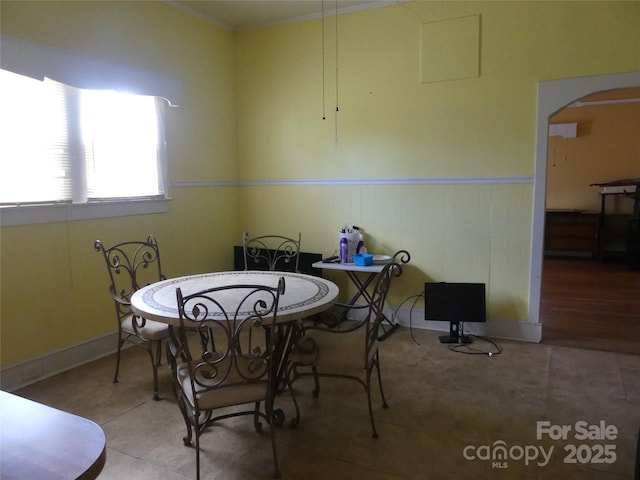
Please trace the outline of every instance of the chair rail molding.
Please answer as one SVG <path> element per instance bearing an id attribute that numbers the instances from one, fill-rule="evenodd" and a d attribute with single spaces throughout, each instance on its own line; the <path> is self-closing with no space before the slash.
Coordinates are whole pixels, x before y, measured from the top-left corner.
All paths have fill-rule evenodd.
<path id="1" fill-rule="evenodd" d="M 225 181 L 216 180 L 204 181 L 177 181 L 171 182 L 171 188 L 211 187 L 216 186 L 293 186 L 336 186 L 369 185 L 373 186 L 386 185 L 467 185 L 484 184 L 488 185 L 495 184 L 533 184 L 535 178 L 531 175 L 524 176 L 486 177 L 409 177 L 387 178 L 339 178 L 325 179 L 319 178 L 271 179 Z"/>

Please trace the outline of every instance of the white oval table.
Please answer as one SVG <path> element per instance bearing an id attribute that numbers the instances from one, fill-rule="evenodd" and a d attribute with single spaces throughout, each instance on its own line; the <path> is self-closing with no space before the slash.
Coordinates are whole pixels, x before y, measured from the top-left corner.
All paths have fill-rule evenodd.
<path id="1" fill-rule="evenodd" d="M 172 325 L 180 325 L 175 289 L 180 288 L 184 296 L 209 288 L 235 284 L 278 286 L 279 277 L 285 277 L 285 292 L 281 295 L 276 319 L 277 323 L 287 323 L 314 315 L 329 308 L 336 302 L 339 291 L 338 287 L 332 282 L 323 278 L 304 274 L 266 271 L 229 271 L 193 275 L 169 279 L 149 285 L 140 289 L 133 294 L 131 301 L 133 311 L 144 318 Z"/>
<path id="2" fill-rule="evenodd" d="M 285 280 L 285 292 L 280 296 L 276 319 L 278 327 L 278 336 L 277 357 L 273 363 L 275 369 L 272 375 L 273 383 L 272 393 L 278 392 L 284 375 L 286 374 L 287 360 L 298 330 L 297 325 L 301 319 L 310 317 L 328 309 L 337 301 L 339 290 L 336 284 L 323 278 L 299 273 L 260 271 L 226 271 L 192 275 L 164 280 L 144 287 L 135 292 L 131 298 L 131 305 L 134 313 L 144 318 L 168 324 L 173 327 L 181 326 L 177 304 L 176 289 L 180 288 L 184 296 L 210 288 L 228 285 L 266 285 L 275 287 L 282 276 Z M 284 413 L 279 409 L 274 411 L 278 425 L 284 421 Z M 240 292 L 238 302 L 245 296 Z M 228 307 L 231 303 L 227 300 L 224 304 Z M 253 313 L 248 310 L 247 315 Z"/>

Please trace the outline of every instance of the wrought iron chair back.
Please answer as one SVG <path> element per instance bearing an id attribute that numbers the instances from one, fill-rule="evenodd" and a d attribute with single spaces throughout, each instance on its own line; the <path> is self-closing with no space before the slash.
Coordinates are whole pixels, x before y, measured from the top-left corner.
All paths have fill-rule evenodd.
<path id="1" fill-rule="evenodd" d="M 243 415 L 253 415 L 256 430 L 261 432 L 260 416 L 270 425 L 270 429 L 276 477 L 280 475 L 278 466 L 273 422 L 272 387 L 272 360 L 277 343 L 276 322 L 279 299 L 285 288 L 285 278 L 281 277 L 277 287 L 258 285 L 231 285 L 213 288 L 186 295 L 178 288 L 176 292 L 180 323 L 169 350 L 169 359 L 173 373 L 174 387 L 187 429 L 183 444 L 190 445 L 195 435 L 197 473 L 200 479 L 200 435 L 207 427 L 222 419 Z M 254 408 L 213 416 L 213 410 L 242 404 L 253 404 Z M 264 401 L 264 413 L 259 407 Z"/>
<path id="2" fill-rule="evenodd" d="M 367 315 L 363 321 L 365 329 L 365 341 L 364 352 L 366 369 L 376 366 L 372 364 L 377 362 L 376 358 L 378 349 L 380 327 L 383 319 L 383 311 L 390 285 L 393 278 L 401 275 L 402 271 L 401 265 L 397 263 L 388 263 L 379 276 L 372 295 L 372 300 L 368 307 Z"/>
<path id="3" fill-rule="evenodd" d="M 399 250 L 392 255 L 391 263 L 395 262 L 403 264 L 409 263 L 411 258 L 410 253 L 406 250 Z"/>
<path id="4" fill-rule="evenodd" d="M 298 234 L 297 240 L 293 238 L 277 235 L 264 235 L 251 238 L 246 231 L 243 235 L 244 265 L 244 270 L 256 269 L 274 271 L 283 271 L 299 273 L 299 261 L 300 255 L 301 233 Z"/>
<path id="5" fill-rule="evenodd" d="M 133 293 L 142 287 L 166 278 L 162 272 L 160 252 L 155 238 L 150 234 L 146 241 L 129 241 L 119 243 L 107 248 L 103 244 L 101 240 L 95 240 L 94 245 L 95 250 L 103 255 L 109 276 L 109 290 L 114 303 L 118 328 L 118 339 L 116 369 L 113 382 L 117 384 L 118 378 L 122 345 L 127 341 L 137 346 L 144 347 L 149 353 L 152 362 L 154 381 L 154 399 L 159 399 L 158 390 L 157 367 L 160 363 L 162 341 L 168 337 L 168 326 L 157 322 L 150 321 L 136 315 L 132 312 L 130 300 Z M 156 348 L 155 359 L 153 351 L 154 345 Z"/>
<path id="6" fill-rule="evenodd" d="M 384 408 L 388 408 L 382 385 L 379 354 L 379 333 L 383 319 L 383 310 L 392 280 L 402 274 L 402 265 L 396 262 L 391 262 L 386 265 L 378 276 L 368 304 L 360 305 L 336 304 L 339 310 L 331 313 L 335 319 L 306 328 L 303 336 L 298 340 L 290 357 L 289 378 L 291 383 L 301 375 L 313 375 L 315 386 L 313 393 L 314 397 L 319 397 L 319 377 L 338 377 L 352 379 L 360 383 L 366 391 L 373 436 L 378 437 L 373 416 L 371 393 L 371 374 L 376 370 L 380 392 Z M 363 310 L 364 314 L 357 320 L 343 320 L 344 309 L 352 311 Z M 311 367 L 311 373 L 298 371 L 302 367 Z"/>

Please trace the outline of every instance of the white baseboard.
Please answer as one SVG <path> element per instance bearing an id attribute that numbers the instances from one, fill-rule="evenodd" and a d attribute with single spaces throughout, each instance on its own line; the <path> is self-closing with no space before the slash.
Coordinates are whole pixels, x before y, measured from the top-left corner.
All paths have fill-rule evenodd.
<path id="1" fill-rule="evenodd" d="M 470 334 L 489 337 L 531 342 L 539 343 L 541 340 L 541 324 L 524 321 L 519 321 L 495 318 L 491 318 L 484 322 L 466 322 L 464 325 L 464 334 Z M 394 308 L 385 308 L 385 313 L 389 319 L 395 314 L 396 315 L 395 322 L 405 327 L 411 327 L 417 329 L 423 329 L 446 332 L 450 331 L 448 322 L 424 321 L 424 310 L 405 308 L 401 308 L 397 310 Z"/>
<path id="2" fill-rule="evenodd" d="M 0 370 L 0 389 L 10 392 L 115 352 L 117 343 L 117 333 L 113 333 L 62 349 L 35 358 L 20 362 Z M 490 337 L 532 342 L 541 342 L 541 325 L 527 322 L 499 319 L 490 319 L 485 323 L 466 322 L 464 326 L 464 333 Z M 386 314 L 390 319 L 395 314 L 395 322 L 405 327 L 438 331 L 448 332 L 449 327 L 446 322 L 424 321 L 424 311 L 415 309 L 403 308 L 397 309 L 390 307 L 385 309 Z"/>
<path id="3" fill-rule="evenodd" d="M 117 333 L 113 333 L 74 345 L 8 366 L 0 371 L 0 389 L 10 392 L 86 363 L 116 352 L 117 342 Z"/>
<path id="4" fill-rule="evenodd" d="M 541 324 L 537 324 L 521 321 L 492 318 L 484 322 L 466 322 L 462 333 L 481 336 L 539 343 L 541 339 Z M 423 309 L 397 308 L 387 305 L 384 310 L 387 317 L 403 327 L 436 331 L 449 332 L 449 326 L 448 322 L 424 321 L 424 313 Z M 350 312 L 349 318 L 361 319 L 363 314 L 367 314 L 365 309 Z"/>

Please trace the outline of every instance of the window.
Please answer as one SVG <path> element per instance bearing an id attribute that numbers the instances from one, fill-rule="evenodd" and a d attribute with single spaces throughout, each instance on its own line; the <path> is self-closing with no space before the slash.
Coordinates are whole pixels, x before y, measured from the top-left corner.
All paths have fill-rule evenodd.
<path id="1" fill-rule="evenodd" d="M 86 173 L 87 195 L 88 199 L 97 199 L 143 197 L 151 197 L 164 194 L 164 184 L 160 158 L 164 157 L 161 125 L 157 112 L 157 101 L 154 97 L 123 94 L 111 91 L 95 91 L 83 90 L 81 96 L 81 127 Z"/>
<path id="2" fill-rule="evenodd" d="M 0 206 L 11 206 L 41 204 L 78 204 L 119 200 L 166 198 L 165 151 L 162 116 L 164 100 L 151 96 L 129 94 L 106 90 L 77 89 L 49 79 L 39 81 L 0 69 L 0 127 L 3 139 L 0 143 Z"/>

